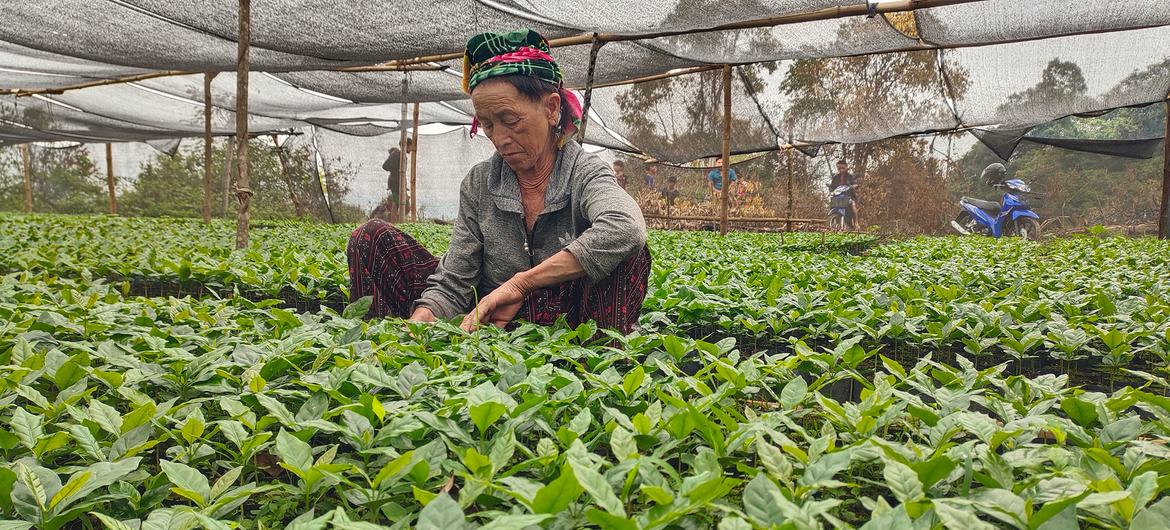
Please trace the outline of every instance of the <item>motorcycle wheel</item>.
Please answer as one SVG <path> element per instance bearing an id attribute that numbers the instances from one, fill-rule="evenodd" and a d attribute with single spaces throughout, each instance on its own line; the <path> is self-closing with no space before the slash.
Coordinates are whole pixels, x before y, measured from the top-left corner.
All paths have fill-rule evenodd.
<path id="1" fill-rule="evenodd" d="M 970 213 L 966 211 L 961 211 L 952 223 L 954 223 L 968 232 L 962 235 L 972 235 L 978 232 L 976 232 L 971 230 L 971 225 L 973 221 L 973 218 Z"/>
<path id="2" fill-rule="evenodd" d="M 1027 240 L 1034 241 L 1039 241 L 1041 237 L 1041 228 L 1039 223 L 1036 219 L 1028 217 L 1022 217 L 1016 221 L 1015 224 L 1017 235 Z"/>
<path id="3" fill-rule="evenodd" d="M 835 231 L 839 231 L 843 230 L 844 226 L 844 216 L 835 213 L 828 216 L 828 229 Z"/>

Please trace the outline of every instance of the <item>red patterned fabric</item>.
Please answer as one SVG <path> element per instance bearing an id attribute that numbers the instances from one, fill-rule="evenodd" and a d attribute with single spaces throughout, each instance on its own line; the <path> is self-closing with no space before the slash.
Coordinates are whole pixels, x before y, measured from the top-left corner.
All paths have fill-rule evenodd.
<path id="1" fill-rule="evenodd" d="M 414 302 L 426 287 L 426 279 L 437 268 L 438 260 L 410 236 L 385 221 L 374 219 L 355 229 L 346 248 L 351 282 L 350 301 L 366 296 L 374 296 L 368 317 L 394 316 L 401 318 L 409 317 Z M 603 281 L 595 284 L 584 278 L 560 284 L 533 292 L 523 305 L 516 319 L 545 325 L 552 324 L 563 314 L 572 326 L 592 319 L 601 327 L 629 333 L 636 328 L 647 289 L 652 257 L 646 247 L 638 254 L 627 259 Z"/>

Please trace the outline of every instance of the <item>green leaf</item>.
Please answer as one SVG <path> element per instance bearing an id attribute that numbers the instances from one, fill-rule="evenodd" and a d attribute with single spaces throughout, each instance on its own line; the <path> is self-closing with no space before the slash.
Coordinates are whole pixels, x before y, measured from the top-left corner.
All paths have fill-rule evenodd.
<path id="1" fill-rule="evenodd" d="M 12 510 L 12 491 L 17 479 L 16 473 L 12 470 L 0 467 L 0 511 L 7 510 Z"/>
<path id="2" fill-rule="evenodd" d="M 802 401 L 807 394 L 808 389 L 807 384 L 802 377 L 798 375 L 794 375 L 792 379 L 787 383 L 781 392 L 780 401 L 783 407 L 787 409 L 792 409 Z"/>
<path id="3" fill-rule="evenodd" d="M 413 460 L 414 455 L 414 451 L 409 451 L 399 456 L 385 465 L 378 473 L 373 480 L 372 485 L 376 488 L 380 488 L 384 482 L 392 486 L 400 478 L 409 472 L 409 467 Z"/>
<path id="4" fill-rule="evenodd" d="M 123 418 L 121 430 L 123 435 L 124 434 L 136 428 L 150 423 L 153 419 L 157 411 L 157 406 L 153 403 L 146 403 L 132 411 Z"/>
<path id="5" fill-rule="evenodd" d="M 174 492 L 195 502 L 202 507 L 210 503 L 210 486 L 207 478 L 197 470 L 181 463 L 164 460 L 160 462 L 160 466 L 170 482 L 175 485 Z"/>
<path id="6" fill-rule="evenodd" d="M 496 517 L 486 524 L 480 527 L 480 530 L 522 530 L 531 526 L 537 525 L 553 516 L 549 514 L 525 514 L 523 515 L 508 515 Z"/>
<path id="7" fill-rule="evenodd" d="M 915 471 L 924 489 L 928 489 L 932 487 L 940 481 L 948 477 L 957 466 L 956 462 L 944 454 L 940 454 L 935 457 L 927 461 L 916 463 L 911 466 Z"/>
<path id="8" fill-rule="evenodd" d="M 980 519 L 976 513 L 972 510 L 964 508 L 954 507 L 949 504 L 939 501 L 934 501 L 933 505 L 935 512 L 939 517 L 945 527 L 950 530 L 995 530 L 995 526 Z"/>
<path id="9" fill-rule="evenodd" d="M 1061 400 L 1060 407 L 1072 420 L 1083 427 L 1091 427 L 1098 419 L 1097 407 L 1093 404 L 1075 397 L 1069 397 Z"/>
<path id="10" fill-rule="evenodd" d="M 649 499 L 658 504 L 663 505 L 671 505 L 674 501 L 674 496 L 670 491 L 662 487 L 643 484 L 640 487 L 640 491 L 646 495 Z"/>
<path id="11" fill-rule="evenodd" d="M 638 456 L 638 449 L 632 433 L 620 426 L 616 426 L 611 433 L 610 444 L 611 451 L 621 462 Z"/>
<path id="12" fill-rule="evenodd" d="M 13 432 L 24 446 L 32 451 L 35 448 L 40 438 L 44 435 L 43 426 L 43 417 L 39 415 L 35 415 L 30 413 L 22 407 L 16 407 L 13 412 L 13 415 L 10 421 L 10 426 Z"/>
<path id="13" fill-rule="evenodd" d="M 740 517 L 734 516 L 727 517 L 724 517 L 717 526 L 717 530 L 752 530 L 752 525 Z"/>
<path id="14" fill-rule="evenodd" d="M 1170 497 L 1165 497 L 1160 500 L 1139 513 L 1134 517 L 1131 528 L 1145 530 L 1170 530 Z"/>
<path id="15" fill-rule="evenodd" d="M 558 478 L 539 489 L 532 501 L 531 508 L 533 512 L 544 514 L 555 514 L 564 510 L 580 496 L 583 492 L 580 486 L 571 466 L 567 464 L 561 468 L 561 472 Z"/>
<path id="16" fill-rule="evenodd" d="M 792 471 L 792 465 L 782 451 L 761 439 L 756 440 L 756 448 L 761 462 L 768 473 L 777 480 L 785 481 L 790 478 Z"/>
<path id="17" fill-rule="evenodd" d="M 623 505 L 614 492 L 612 487 L 601 474 L 593 469 L 586 456 L 588 453 L 580 439 L 575 439 L 566 454 L 567 463 L 573 468 L 573 473 L 577 478 L 578 484 L 593 497 L 595 503 L 600 507 L 610 513 L 622 517 L 626 516 Z"/>
<path id="18" fill-rule="evenodd" d="M 373 296 L 365 296 L 347 305 L 343 310 L 342 317 L 348 319 L 358 319 L 366 316 L 372 304 Z"/>
<path id="19" fill-rule="evenodd" d="M 638 526 L 634 522 L 623 516 L 614 515 L 591 507 L 586 513 L 586 519 L 603 529 L 624 530 L 637 530 Z"/>
<path id="20" fill-rule="evenodd" d="M 287 427 L 296 429 L 298 423 L 294 416 L 283 403 L 266 394 L 260 393 L 254 396 L 260 404 L 274 417 L 282 424 Z"/>
<path id="21" fill-rule="evenodd" d="M 74 474 L 50 500 L 48 507 L 53 509 L 64 500 L 80 491 L 93 475 L 88 471 L 84 471 Z"/>
<path id="22" fill-rule="evenodd" d="M 779 505 L 775 499 L 782 494 L 777 486 L 764 474 L 760 473 L 748 483 L 743 494 L 743 503 L 745 512 L 756 525 L 767 528 L 783 525 L 787 519 L 783 514 Z"/>
<path id="23" fill-rule="evenodd" d="M 283 429 L 281 429 L 277 435 L 275 445 L 277 454 L 281 457 L 282 462 L 302 474 L 313 467 L 313 458 L 311 446 Z"/>
<path id="24" fill-rule="evenodd" d="M 900 505 L 896 507 L 888 509 L 866 522 L 859 530 L 901 530 L 913 528 L 913 523 L 906 510 L 906 505 Z"/>
<path id="25" fill-rule="evenodd" d="M 90 419 L 94 421 L 101 429 L 115 436 L 121 435 L 124 431 L 122 430 L 123 420 L 121 415 L 112 407 L 96 400 L 90 401 L 88 410 Z"/>
<path id="26" fill-rule="evenodd" d="M 891 459 L 885 459 L 883 474 L 886 485 L 900 502 L 905 503 L 916 501 L 924 497 L 923 485 L 914 470 L 903 464 Z"/>
<path id="27" fill-rule="evenodd" d="M 90 514 L 99 520 L 106 529 L 113 530 L 134 530 L 133 527 L 123 522 L 101 513 L 97 512 L 90 512 Z"/>
<path id="28" fill-rule="evenodd" d="M 441 493 L 424 507 L 419 514 L 418 520 L 415 526 L 416 530 L 462 530 L 466 525 L 465 515 L 459 505 L 447 493 Z"/>
<path id="29" fill-rule="evenodd" d="M 1057 500 L 1051 501 L 1043 505 L 1039 510 L 1034 513 L 1028 521 L 1028 526 L 1030 530 L 1037 530 L 1049 520 L 1053 518 L 1062 512 L 1067 508 L 1076 504 L 1088 496 L 1090 492 L 1086 491 L 1077 495 Z"/>
<path id="30" fill-rule="evenodd" d="M 635 393 L 645 380 L 645 373 L 642 366 L 638 365 L 623 378 L 622 387 L 624 393 L 627 398 L 633 397 Z"/>
<path id="31" fill-rule="evenodd" d="M 14 520 L 0 520 L 0 530 L 27 530 L 33 527 L 32 523 Z"/>

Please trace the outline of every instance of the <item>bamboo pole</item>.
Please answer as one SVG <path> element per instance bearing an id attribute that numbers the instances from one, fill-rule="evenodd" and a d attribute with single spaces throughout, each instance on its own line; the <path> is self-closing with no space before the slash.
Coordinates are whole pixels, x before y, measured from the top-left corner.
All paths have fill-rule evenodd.
<path id="1" fill-rule="evenodd" d="M 722 163 L 721 213 L 720 232 L 724 236 L 728 230 L 728 218 L 730 187 L 730 157 L 731 111 L 731 81 L 732 67 L 724 64 L 722 77 L 723 89 L 723 130 Z"/>
<path id="2" fill-rule="evenodd" d="M 24 210 L 26 214 L 32 213 L 33 205 L 32 196 L 31 173 L 31 155 L 28 143 L 21 145 L 21 149 L 22 159 L 25 203 Z"/>
<path id="3" fill-rule="evenodd" d="M 278 141 L 278 135 L 274 134 L 271 136 L 281 169 L 282 177 L 285 183 L 292 203 L 294 208 L 295 215 L 299 218 L 305 217 L 305 210 L 295 194 L 295 187 L 291 177 L 290 168 L 283 149 Z"/>
<path id="4" fill-rule="evenodd" d="M 730 23 L 706 28 L 628 34 L 598 33 L 596 39 L 603 43 L 643 40 L 683 35 L 742 29 L 751 29 L 867 15 L 871 12 L 866 1 L 853 4 L 833 7 L 805 12 Z M 873 13 L 890 13 L 984 1 L 986 0 L 892 0 L 875 3 Z M 347 68 L 342 71 L 357 72 L 387 71 L 409 65 L 447 61 L 462 58 L 464 51 L 453 52 L 423 56 L 385 62 L 378 65 Z M 550 48 L 589 44 L 594 40 L 594 33 L 584 33 L 565 37 L 549 39 Z"/>
<path id="5" fill-rule="evenodd" d="M 793 188 L 794 166 L 794 149 L 790 148 L 787 151 L 787 206 L 786 213 L 787 217 L 791 219 L 793 212 Z M 791 231 L 792 227 L 790 221 L 786 226 L 786 230 Z"/>
<path id="6" fill-rule="evenodd" d="M 759 218 L 741 217 L 729 217 L 727 221 L 738 223 L 750 222 L 771 223 L 816 224 L 824 224 L 828 221 L 824 219 L 810 219 L 779 217 L 763 217 Z M 677 215 L 655 214 L 647 213 L 642 216 L 647 219 L 653 219 L 673 221 L 721 221 L 723 217 L 717 216 Z"/>
<path id="7" fill-rule="evenodd" d="M 419 145 L 419 131 L 420 103 L 415 101 L 413 112 L 413 123 L 412 144 L 410 166 L 410 214 L 412 222 L 417 222 L 417 200 L 418 190 L 416 181 L 417 177 L 417 156 Z"/>
<path id="8" fill-rule="evenodd" d="M 1165 239 L 1170 238 L 1170 97 L 1167 98 L 1166 105 L 1166 123 L 1164 139 L 1164 150 L 1163 171 L 1162 192 L 1159 213 L 1159 239 Z"/>
<path id="9" fill-rule="evenodd" d="M 250 0 L 239 0 L 238 25 L 238 40 L 236 104 L 237 181 L 235 189 L 239 206 L 237 217 L 236 248 L 240 249 L 248 247 L 249 210 L 251 194 L 248 161 L 249 161 L 248 128 L 248 90 L 250 58 Z"/>
<path id="10" fill-rule="evenodd" d="M 204 106 L 203 115 L 204 119 L 203 188 L 203 206 L 202 211 L 204 223 L 210 223 L 211 215 L 212 171 L 212 155 L 213 151 L 212 124 L 212 96 L 211 85 L 216 73 L 210 72 L 204 74 L 203 84 Z"/>
<path id="11" fill-rule="evenodd" d="M 228 137 L 225 142 L 224 155 L 222 170 L 222 194 L 221 217 L 226 219 L 228 215 L 231 187 L 233 181 L 234 159 L 234 138 Z"/>
<path id="12" fill-rule="evenodd" d="M 406 129 L 408 106 L 407 102 L 408 90 L 408 79 L 404 74 L 402 82 L 402 93 L 401 114 L 399 125 L 400 134 L 399 145 L 400 150 L 399 154 L 400 158 L 398 169 L 398 187 L 397 194 L 398 200 L 395 205 L 393 220 L 400 223 L 405 217 L 405 209 L 406 203 L 405 199 L 406 177 L 405 172 L 407 161 L 407 129 Z"/>
<path id="13" fill-rule="evenodd" d="M 113 215 L 117 215 L 117 206 L 115 190 L 115 179 L 113 167 L 112 152 L 112 144 L 107 142 L 105 147 L 106 155 L 107 183 L 109 199 L 109 213 Z"/>

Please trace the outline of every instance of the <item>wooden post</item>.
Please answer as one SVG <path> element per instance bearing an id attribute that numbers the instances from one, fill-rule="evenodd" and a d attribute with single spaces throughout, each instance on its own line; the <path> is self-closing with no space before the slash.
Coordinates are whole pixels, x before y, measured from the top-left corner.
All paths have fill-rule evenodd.
<path id="1" fill-rule="evenodd" d="M 107 183 L 109 198 L 109 213 L 113 215 L 117 215 L 117 207 L 115 189 L 115 180 L 112 157 L 112 143 L 106 143 L 106 157 Z"/>
<path id="2" fill-rule="evenodd" d="M 788 149 L 787 158 L 788 165 L 787 186 L 787 208 L 786 215 L 790 220 L 793 215 L 793 186 L 794 168 L 793 153 L 794 149 L 790 145 Z M 786 230 L 791 232 L 792 224 L 790 221 L 786 223 Z"/>
<path id="3" fill-rule="evenodd" d="M 410 216 L 412 222 L 417 222 L 417 196 L 418 192 L 416 183 L 417 173 L 417 155 L 419 144 L 419 131 L 418 133 L 420 110 L 420 103 L 415 101 L 413 112 L 413 125 L 410 170 Z"/>
<path id="4" fill-rule="evenodd" d="M 731 122 L 731 81 L 732 69 L 731 65 L 724 65 L 722 78 L 723 84 L 723 102 L 724 106 L 723 123 L 722 168 L 722 188 L 720 224 L 720 234 L 725 235 L 728 230 L 729 194 L 730 190 L 730 144 Z"/>
<path id="5" fill-rule="evenodd" d="M 224 156 L 222 170 L 222 196 L 221 217 L 226 219 L 228 216 L 229 203 L 233 178 L 232 174 L 234 167 L 234 138 L 226 138 L 224 150 Z"/>
<path id="6" fill-rule="evenodd" d="M 203 185 L 203 206 L 202 211 L 204 223 L 209 223 L 211 218 L 212 170 L 212 155 L 213 151 L 212 124 L 211 118 L 212 110 L 211 82 L 217 73 L 209 72 L 204 74 L 203 86 L 204 100 L 204 145 L 203 168 L 204 172 Z"/>
<path id="7" fill-rule="evenodd" d="M 1162 192 L 1159 213 L 1158 229 L 1159 239 L 1165 239 L 1170 238 L 1170 96 L 1165 103 L 1166 110 L 1166 124 L 1164 138 L 1164 150 L 1163 171 Z"/>
<path id="8" fill-rule="evenodd" d="M 406 175 L 405 171 L 407 162 L 407 128 L 406 130 L 408 106 L 407 102 L 408 92 L 408 81 L 407 74 L 403 73 L 402 92 L 401 115 L 399 123 L 400 135 L 399 144 L 400 154 L 400 162 L 398 168 L 398 188 L 397 192 L 398 201 L 394 208 L 395 212 L 393 219 L 396 222 L 401 222 L 405 218 L 406 208 L 405 192 L 406 186 Z"/>
<path id="9" fill-rule="evenodd" d="M 236 94 L 236 125 L 237 181 L 235 190 L 239 204 L 237 216 L 236 249 L 247 248 L 249 233 L 249 205 L 251 196 L 248 161 L 248 124 L 248 95 L 250 39 L 250 0 L 239 0 L 238 29 L 237 85 Z"/>
<path id="10" fill-rule="evenodd" d="M 31 155 L 28 143 L 21 145 L 21 150 L 23 165 L 23 175 L 24 185 L 25 205 L 24 210 L 26 214 L 32 213 L 33 204 L 32 197 L 31 172 Z"/>
<path id="11" fill-rule="evenodd" d="M 274 134 L 271 136 L 278 158 L 281 169 L 283 180 L 285 181 L 296 216 L 299 218 L 305 217 L 304 208 L 297 198 L 289 167 L 283 149 L 278 142 L 278 135 Z"/>

